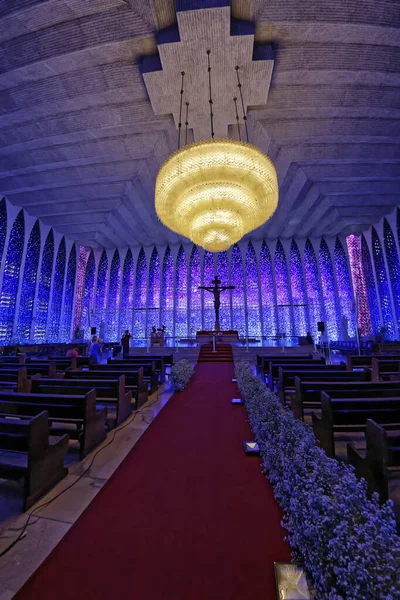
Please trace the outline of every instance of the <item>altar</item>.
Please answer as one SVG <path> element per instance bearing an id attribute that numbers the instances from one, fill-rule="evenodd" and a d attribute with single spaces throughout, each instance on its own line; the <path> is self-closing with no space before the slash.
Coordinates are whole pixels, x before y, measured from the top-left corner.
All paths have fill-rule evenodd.
<path id="1" fill-rule="evenodd" d="M 216 343 L 237 343 L 239 340 L 239 336 L 237 331 L 233 330 L 228 330 L 226 331 L 198 331 L 196 334 L 196 342 L 202 344 L 208 343 L 212 342 L 214 335 L 215 337 Z"/>

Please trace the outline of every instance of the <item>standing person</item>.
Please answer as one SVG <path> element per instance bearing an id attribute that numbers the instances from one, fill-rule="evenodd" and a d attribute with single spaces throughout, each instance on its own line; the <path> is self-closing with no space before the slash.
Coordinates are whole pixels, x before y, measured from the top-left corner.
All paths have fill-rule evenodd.
<path id="1" fill-rule="evenodd" d="M 102 345 L 96 335 L 96 340 L 91 345 L 89 355 L 91 364 L 101 364 L 102 358 Z"/>
<path id="2" fill-rule="evenodd" d="M 121 343 L 123 350 L 123 358 L 127 358 L 129 355 L 129 350 L 130 340 L 132 336 L 129 332 L 129 330 L 125 330 L 125 331 L 121 339 Z"/>

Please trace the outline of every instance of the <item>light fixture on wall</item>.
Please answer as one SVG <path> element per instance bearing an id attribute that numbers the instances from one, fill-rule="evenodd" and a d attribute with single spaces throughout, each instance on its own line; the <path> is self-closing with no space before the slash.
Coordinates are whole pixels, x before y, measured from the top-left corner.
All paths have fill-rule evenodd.
<path id="1" fill-rule="evenodd" d="M 193 143 L 180 149 L 184 72 L 181 73 L 180 108 L 178 131 L 178 149 L 162 166 L 157 176 L 155 194 L 155 208 L 158 216 L 162 223 L 175 232 L 188 238 L 198 245 L 211 252 L 218 252 L 226 250 L 246 234 L 260 226 L 268 220 L 276 210 L 278 202 L 278 184 L 275 168 L 271 160 L 260 150 L 248 142 L 248 134 L 246 118 L 238 67 L 236 67 L 239 93 L 241 98 L 246 135 L 246 142 L 241 141 L 239 119 L 237 111 L 237 98 L 234 98 L 237 123 L 239 134 L 239 141 L 227 138 L 221 139 L 214 139 L 210 54 L 208 49 L 208 69 L 211 139 Z M 188 103 L 186 103 L 186 140 L 188 121 Z"/>

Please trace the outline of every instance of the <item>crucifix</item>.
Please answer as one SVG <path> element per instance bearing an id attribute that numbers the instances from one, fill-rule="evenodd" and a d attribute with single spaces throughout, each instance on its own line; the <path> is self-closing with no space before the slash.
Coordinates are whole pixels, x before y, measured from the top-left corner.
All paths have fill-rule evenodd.
<path id="1" fill-rule="evenodd" d="M 199 286 L 198 290 L 199 289 L 203 289 L 210 292 L 214 295 L 215 324 L 215 331 L 220 331 L 219 315 L 220 303 L 221 305 L 220 299 L 220 295 L 222 291 L 235 289 L 235 286 L 221 286 L 221 281 L 216 274 L 214 279 L 211 283 L 215 285 L 211 286 Z"/>

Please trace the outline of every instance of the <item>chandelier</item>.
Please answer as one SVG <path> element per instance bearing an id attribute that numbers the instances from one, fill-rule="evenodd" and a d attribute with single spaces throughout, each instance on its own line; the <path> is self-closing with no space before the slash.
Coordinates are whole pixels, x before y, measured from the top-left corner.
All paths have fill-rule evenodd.
<path id="1" fill-rule="evenodd" d="M 238 84 L 242 102 L 246 130 L 247 142 L 238 141 L 231 139 L 214 139 L 210 68 L 210 51 L 207 51 L 208 56 L 211 132 L 211 139 L 190 144 L 180 149 L 181 121 L 184 71 L 182 77 L 178 143 L 178 150 L 170 156 L 162 166 L 157 176 L 155 192 L 155 208 L 158 217 L 163 224 L 173 231 L 188 238 L 195 244 L 211 252 L 225 251 L 245 235 L 265 223 L 276 210 L 278 202 L 278 184 L 275 168 L 271 160 L 260 150 L 248 142 L 247 125 L 240 81 L 237 66 Z M 236 102 L 238 98 L 234 99 L 240 141 L 240 128 Z M 186 141 L 187 139 L 188 111 L 189 103 L 186 103 Z"/>

